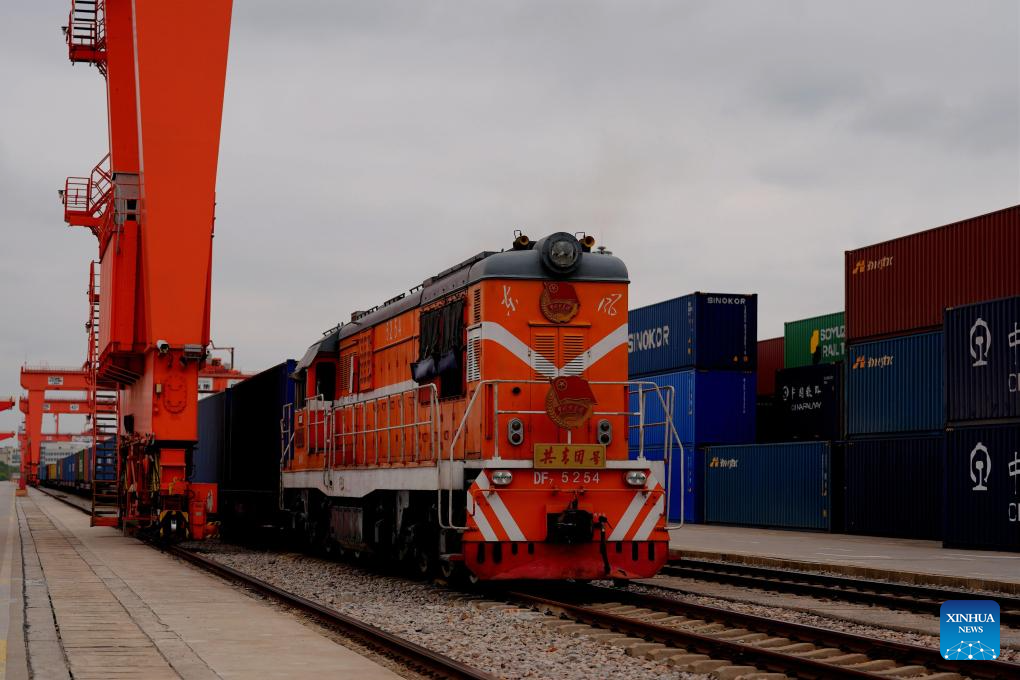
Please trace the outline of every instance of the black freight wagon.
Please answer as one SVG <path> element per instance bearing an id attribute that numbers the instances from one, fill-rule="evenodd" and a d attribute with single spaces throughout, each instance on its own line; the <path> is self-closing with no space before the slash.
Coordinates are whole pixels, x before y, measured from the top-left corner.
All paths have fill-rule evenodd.
<path id="1" fill-rule="evenodd" d="M 200 439 L 199 448 L 203 459 L 207 456 L 219 456 L 217 461 L 202 460 L 196 464 L 196 469 L 215 470 L 219 488 L 218 508 L 222 535 L 228 539 L 257 538 L 263 528 L 279 526 L 278 494 L 280 481 L 281 421 L 284 404 L 293 403 L 295 384 L 289 377 L 295 368 L 295 361 L 289 360 L 234 385 L 221 395 L 204 399 L 199 404 Z M 202 440 L 202 433 L 208 433 L 208 439 Z"/>

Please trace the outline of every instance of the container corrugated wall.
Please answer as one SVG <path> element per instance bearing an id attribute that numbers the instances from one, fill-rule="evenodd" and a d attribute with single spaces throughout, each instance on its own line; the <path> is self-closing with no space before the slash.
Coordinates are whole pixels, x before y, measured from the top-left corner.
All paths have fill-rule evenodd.
<path id="1" fill-rule="evenodd" d="M 784 348 L 785 342 L 783 337 L 758 341 L 757 347 L 757 372 L 758 376 L 757 389 L 757 394 L 761 396 L 772 396 L 775 392 L 775 384 L 776 372 L 784 368 Z"/>
<path id="2" fill-rule="evenodd" d="M 673 408 L 674 424 L 681 440 L 699 445 L 714 443 L 751 443 L 755 438 L 756 401 L 755 372 L 689 370 L 645 377 L 640 380 L 674 388 L 675 401 Z M 653 392 L 645 397 L 646 423 L 662 423 L 666 418 L 657 396 Z M 665 441 L 665 427 L 645 427 L 644 447 L 662 446 Z M 630 448 L 639 448 L 637 418 L 632 418 L 629 439 Z M 630 409 L 635 412 L 639 406 L 636 394 L 632 394 Z"/>
<path id="3" fill-rule="evenodd" d="M 245 531 L 275 520 L 279 488 L 280 426 L 283 404 L 294 402 L 295 384 L 289 377 L 295 369 L 296 361 L 289 360 L 228 388 L 229 396 L 224 456 L 220 469 L 219 492 L 219 513 L 227 536 L 238 530 Z"/>
<path id="4" fill-rule="evenodd" d="M 219 481 L 220 471 L 224 453 L 227 417 L 227 404 L 231 392 L 226 391 L 204 397 L 198 403 L 198 441 L 192 457 L 193 462 L 189 481 L 200 483 L 215 483 Z"/>
<path id="5" fill-rule="evenodd" d="M 702 523 L 704 519 L 704 453 L 702 449 L 689 444 L 683 444 L 684 464 L 682 470 L 683 474 L 681 479 L 680 454 L 680 447 L 672 446 L 673 464 L 665 467 L 665 473 L 668 477 L 664 485 L 668 496 L 667 513 L 667 520 L 671 522 L 679 522 L 682 510 L 684 523 Z M 645 456 L 649 460 L 664 461 L 664 449 L 659 447 L 644 450 Z M 638 458 L 638 450 L 630 450 L 630 459 Z"/>
<path id="6" fill-rule="evenodd" d="M 844 361 L 846 350 L 846 332 L 843 312 L 829 314 L 785 323 L 784 364 L 786 368 Z"/>
<path id="7" fill-rule="evenodd" d="M 1006 419 L 1020 419 L 1020 296 L 1006 299 L 947 309 L 945 317 L 946 373 L 946 416 L 949 423 Z"/>
<path id="8" fill-rule="evenodd" d="M 850 346 L 846 371 L 846 429 L 849 436 L 931 431 L 941 429 L 944 424 L 943 393 L 943 336 L 941 331 L 888 339 Z"/>
<path id="9" fill-rule="evenodd" d="M 846 442 L 844 451 L 845 521 L 847 533 L 931 540 L 940 539 L 942 526 L 944 436 L 939 432 L 925 436 L 858 440 Z"/>
<path id="10" fill-rule="evenodd" d="M 845 253 L 845 300 L 847 337 L 849 342 L 942 327 L 944 308 L 992 299 L 1020 295 L 1020 268 L 1016 264 L 1016 255 L 1020 250 L 1020 205 Z"/>
<path id="11" fill-rule="evenodd" d="M 946 547 L 1020 551 L 1020 428 L 1018 424 L 994 426 L 985 426 L 951 429 L 947 434 L 946 467 L 946 502 L 943 540 Z"/>
<path id="12" fill-rule="evenodd" d="M 765 444 L 745 446 L 707 447 L 705 451 L 705 521 L 711 523 L 798 529 L 829 530 L 831 526 L 831 503 L 833 491 L 831 465 L 831 448 L 828 442 Z"/>
<path id="13" fill-rule="evenodd" d="M 629 372 L 630 376 L 643 376 L 688 368 L 754 370 L 757 358 L 757 295 L 695 293 L 629 311 L 628 320 L 628 340 Z"/>

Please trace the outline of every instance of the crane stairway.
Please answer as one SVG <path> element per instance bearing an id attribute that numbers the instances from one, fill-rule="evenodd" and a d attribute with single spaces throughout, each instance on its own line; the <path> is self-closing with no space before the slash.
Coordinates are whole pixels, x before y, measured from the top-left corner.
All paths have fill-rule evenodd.
<path id="1" fill-rule="evenodd" d="M 89 332 L 88 365 L 90 376 L 90 399 L 92 403 L 93 447 L 92 472 L 92 497 L 91 526 L 120 526 L 119 465 L 118 441 L 119 427 L 119 390 L 117 386 L 103 381 L 99 375 L 101 350 L 99 337 L 100 319 L 100 289 L 99 262 L 92 262 L 90 269 L 90 282 L 88 294 L 90 309 L 87 327 Z"/>

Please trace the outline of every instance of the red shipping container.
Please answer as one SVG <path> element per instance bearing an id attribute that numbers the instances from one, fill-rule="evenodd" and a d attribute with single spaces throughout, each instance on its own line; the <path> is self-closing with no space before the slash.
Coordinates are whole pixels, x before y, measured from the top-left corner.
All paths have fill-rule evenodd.
<path id="1" fill-rule="evenodd" d="M 758 396 L 773 395 L 775 391 L 776 372 L 784 368 L 785 340 L 784 336 L 758 341 L 757 346 L 757 364 L 758 368 L 757 391 Z"/>
<path id="2" fill-rule="evenodd" d="M 1020 205 L 845 253 L 845 271 L 846 331 L 848 343 L 941 328 L 944 308 L 997 298 L 1020 295 L 1020 268 L 1017 261 L 1020 250 Z"/>

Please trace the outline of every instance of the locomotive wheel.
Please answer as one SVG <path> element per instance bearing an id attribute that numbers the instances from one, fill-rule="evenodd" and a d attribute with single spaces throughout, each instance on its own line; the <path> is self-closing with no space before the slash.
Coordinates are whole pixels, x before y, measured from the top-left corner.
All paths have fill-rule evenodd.
<path id="1" fill-rule="evenodd" d="M 439 576 L 445 580 L 452 581 L 457 571 L 457 565 L 449 560 L 443 559 L 439 561 Z"/>

